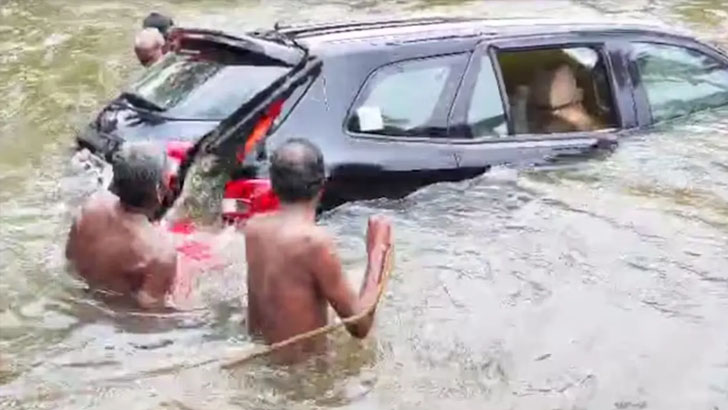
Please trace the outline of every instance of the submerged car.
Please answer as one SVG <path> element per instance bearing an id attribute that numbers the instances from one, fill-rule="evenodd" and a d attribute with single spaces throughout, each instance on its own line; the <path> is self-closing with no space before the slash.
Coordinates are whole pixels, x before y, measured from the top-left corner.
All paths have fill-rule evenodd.
<path id="1" fill-rule="evenodd" d="M 231 158 L 230 177 L 223 202 L 223 214 L 230 220 L 243 220 L 253 214 L 278 206 L 266 177 L 266 154 L 289 137 L 305 137 L 319 146 L 324 154 L 328 171 L 322 207 L 330 208 L 347 201 L 385 197 L 400 198 L 429 183 L 469 179 L 496 165 L 518 163 L 532 164 L 562 155 L 579 154 L 619 139 L 631 130 L 728 103 L 728 56 L 717 48 L 670 29 L 643 24 L 573 23 L 536 20 L 493 20 L 450 18 L 421 19 L 280 27 L 270 30 L 235 34 L 196 29 L 176 29 L 173 50 L 151 68 L 139 80 L 108 105 L 78 137 L 78 145 L 110 160 L 121 142 L 151 138 L 167 145 L 170 157 L 187 166 L 191 155 L 203 150 Z"/>

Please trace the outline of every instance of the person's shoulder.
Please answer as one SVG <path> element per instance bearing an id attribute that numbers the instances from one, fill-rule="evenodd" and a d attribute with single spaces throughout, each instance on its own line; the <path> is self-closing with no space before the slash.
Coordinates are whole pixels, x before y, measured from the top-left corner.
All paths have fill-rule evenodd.
<path id="1" fill-rule="evenodd" d="M 322 267 L 326 266 L 331 267 L 338 259 L 338 254 L 334 239 L 328 231 L 321 227 L 315 226 L 298 234 L 302 236 L 297 243 L 301 244 L 297 248 L 302 266 L 306 266 L 313 273 L 329 272 L 329 270 Z"/>
<path id="2" fill-rule="evenodd" d="M 102 191 L 91 194 L 72 214 L 74 224 L 86 219 L 94 220 L 95 216 L 104 215 L 108 213 L 118 201 L 118 198 L 108 191 Z"/>
<path id="3" fill-rule="evenodd" d="M 118 202 L 118 198 L 114 194 L 110 192 L 105 190 L 101 190 L 92 194 L 88 198 L 84 203 L 81 208 L 84 211 L 92 211 L 96 210 L 109 208 L 113 206 Z"/>
<path id="4" fill-rule="evenodd" d="M 243 234 L 247 237 L 251 237 L 257 235 L 264 227 L 268 223 L 270 219 L 270 215 L 262 214 L 256 214 L 247 220 L 242 228 Z"/>
<path id="5" fill-rule="evenodd" d="M 318 226 L 314 226 L 309 229 L 300 232 L 302 241 L 311 252 L 331 251 L 334 247 L 334 242 L 333 238 L 326 229 Z"/>

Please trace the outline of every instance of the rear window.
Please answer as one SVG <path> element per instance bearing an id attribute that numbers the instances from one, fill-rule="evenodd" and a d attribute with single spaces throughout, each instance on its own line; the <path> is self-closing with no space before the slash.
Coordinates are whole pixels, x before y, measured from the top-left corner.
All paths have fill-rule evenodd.
<path id="1" fill-rule="evenodd" d="M 161 109 L 167 117 L 182 119 L 207 120 L 223 120 L 256 94 L 286 73 L 290 68 L 282 66 L 260 65 L 246 64 L 243 58 L 232 61 L 228 59 L 223 62 L 194 55 L 171 53 L 148 69 L 143 76 L 129 88 L 132 93 Z"/>

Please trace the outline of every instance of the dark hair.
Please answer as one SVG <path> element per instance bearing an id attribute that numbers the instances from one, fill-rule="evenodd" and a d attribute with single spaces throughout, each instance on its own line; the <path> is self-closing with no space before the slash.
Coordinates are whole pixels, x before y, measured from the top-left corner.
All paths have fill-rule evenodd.
<path id="1" fill-rule="evenodd" d="M 152 12 L 144 19 L 142 24 L 142 28 L 154 28 L 158 29 L 163 36 L 167 38 L 169 29 L 174 25 L 173 20 L 169 17 L 156 12 Z"/>
<path id="2" fill-rule="evenodd" d="M 322 188 L 325 181 L 325 169 L 323 155 L 317 146 L 305 139 L 294 138 L 286 141 L 274 151 L 271 157 L 270 173 L 272 186 L 275 193 L 281 201 L 289 203 L 303 201 L 309 201 L 315 198 Z"/>
<path id="3" fill-rule="evenodd" d="M 134 207 L 144 208 L 157 205 L 159 189 L 163 184 L 164 173 L 166 166 L 166 157 L 160 146 L 150 143 L 138 143 L 134 144 L 125 144 L 115 153 L 113 163 L 113 176 L 111 189 L 120 199 L 123 204 Z"/>

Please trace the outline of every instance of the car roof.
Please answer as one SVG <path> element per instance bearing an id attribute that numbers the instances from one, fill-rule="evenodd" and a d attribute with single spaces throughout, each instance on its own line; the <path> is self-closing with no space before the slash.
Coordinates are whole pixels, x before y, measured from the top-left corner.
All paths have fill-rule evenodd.
<path id="1" fill-rule="evenodd" d="M 488 19 L 453 17 L 429 17 L 415 19 L 362 21 L 277 27 L 277 31 L 295 39 L 315 51 L 324 51 L 339 45 L 350 46 L 352 42 L 365 43 L 372 48 L 384 44 L 410 43 L 449 38 L 491 38 L 575 32 L 643 32 L 684 37 L 689 37 L 691 33 L 657 22 L 645 22 L 641 20 L 609 20 L 605 18 L 591 21 L 581 18 L 572 20 L 564 19 Z"/>

